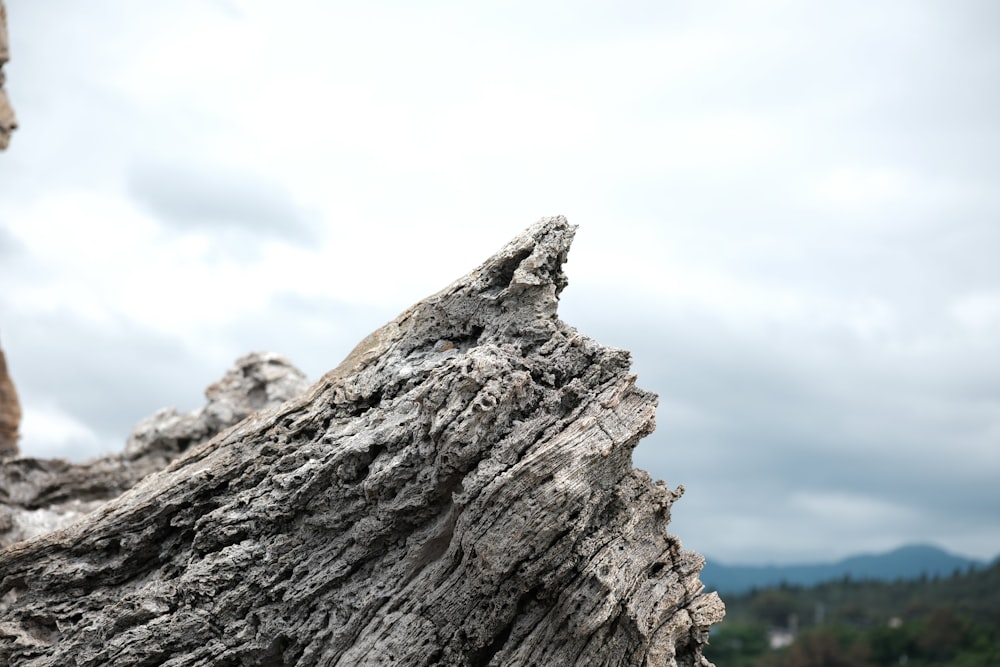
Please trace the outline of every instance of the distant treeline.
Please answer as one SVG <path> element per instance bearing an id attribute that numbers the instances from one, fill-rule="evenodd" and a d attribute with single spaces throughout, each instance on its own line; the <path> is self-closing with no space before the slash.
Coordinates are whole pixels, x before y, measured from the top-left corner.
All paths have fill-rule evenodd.
<path id="1" fill-rule="evenodd" d="M 728 610 L 726 619 L 713 633 L 705 655 L 719 667 L 856 667 L 899 666 L 1000 667 L 1000 561 L 984 569 L 956 572 L 951 576 L 892 582 L 856 581 L 849 578 L 809 587 L 783 585 L 755 590 L 741 595 L 723 595 Z"/>

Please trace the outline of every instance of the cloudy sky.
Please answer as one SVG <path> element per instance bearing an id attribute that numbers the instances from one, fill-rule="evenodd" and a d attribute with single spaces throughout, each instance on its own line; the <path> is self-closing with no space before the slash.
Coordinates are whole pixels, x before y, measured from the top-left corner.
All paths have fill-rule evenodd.
<path id="1" fill-rule="evenodd" d="M 603 342 L 632 350 L 641 385 L 660 394 L 658 429 L 635 453 L 636 464 L 686 491 L 669 528 L 689 547 L 728 563 L 818 561 L 927 541 L 979 559 L 1000 555 L 1000 5 L 989 0 L 806 3 L 790 1 L 349 2 L 216 0 L 139 3 L 122 0 L 6 0 L 11 44 L 7 87 L 21 125 L 0 161 L 0 337 L 24 405 L 23 453 L 79 459 L 120 448 L 133 423 L 161 407 L 198 408 L 202 390 L 244 352 L 263 348 L 284 353 L 313 379 L 338 363 L 360 338 L 409 305 L 467 272 L 539 217 L 562 213 L 579 226 L 561 307 L 562 319 Z"/>

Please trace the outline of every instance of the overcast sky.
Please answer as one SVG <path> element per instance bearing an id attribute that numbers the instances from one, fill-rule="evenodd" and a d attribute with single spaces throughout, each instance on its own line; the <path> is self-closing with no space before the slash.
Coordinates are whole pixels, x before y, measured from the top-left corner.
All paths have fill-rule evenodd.
<path id="1" fill-rule="evenodd" d="M 216 0 L 140 3 L 123 0 L 6 0 L 11 44 L 7 86 L 21 126 L 0 161 L 0 338 L 25 409 L 22 449 L 26 455 L 84 458 L 120 448 L 135 422 L 164 405 L 191 410 L 238 355 L 259 348 L 283 353 L 314 379 L 337 364 L 364 334 L 464 274 L 541 216 L 563 214 L 579 226 L 561 306 L 562 319 L 602 342 L 632 350 L 640 385 L 661 395 L 657 431 L 638 447 L 635 463 L 686 492 L 669 527 L 689 547 L 726 563 L 811 562 L 927 541 L 984 560 L 1000 553 L 1000 26 L 1000 3 L 984 1 L 686 2 L 347 2 Z"/>

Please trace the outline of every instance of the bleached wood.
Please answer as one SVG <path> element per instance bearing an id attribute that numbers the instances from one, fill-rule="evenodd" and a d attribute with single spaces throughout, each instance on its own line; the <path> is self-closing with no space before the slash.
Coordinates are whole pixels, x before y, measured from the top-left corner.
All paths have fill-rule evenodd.
<path id="1" fill-rule="evenodd" d="M 626 666 L 706 665 L 700 648 L 724 610 L 716 595 L 704 595 L 697 576 L 704 561 L 664 531 L 677 493 L 631 466 L 631 449 L 654 428 L 655 396 L 636 387 L 628 353 L 602 346 L 557 319 L 557 296 L 566 283 L 562 268 L 575 229 L 562 218 L 548 218 L 532 227 L 469 275 L 411 308 L 364 340 L 346 360 L 305 393 L 281 406 L 254 414 L 69 528 L 0 551 L 0 665 L 262 665 Z"/>

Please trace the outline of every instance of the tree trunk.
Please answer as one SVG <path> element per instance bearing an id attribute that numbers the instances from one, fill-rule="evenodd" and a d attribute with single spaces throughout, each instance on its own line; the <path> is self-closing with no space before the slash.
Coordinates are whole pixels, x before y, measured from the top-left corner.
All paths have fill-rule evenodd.
<path id="1" fill-rule="evenodd" d="M 700 652 L 710 627 L 724 615 L 718 596 L 703 594 L 698 574 L 704 561 L 664 531 L 676 492 L 631 466 L 632 449 L 654 426 L 655 396 L 635 387 L 628 352 L 600 346 L 556 318 L 557 297 L 566 283 L 562 268 L 575 229 L 562 218 L 547 218 L 530 228 L 477 269 L 368 336 L 344 361 L 305 393 L 277 407 L 259 412 L 141 481 L 131 490 L 61 531 L 12 545 L 0 554 L 0 665 L 246 665 L 651 666 L 708 664 Z"/>

